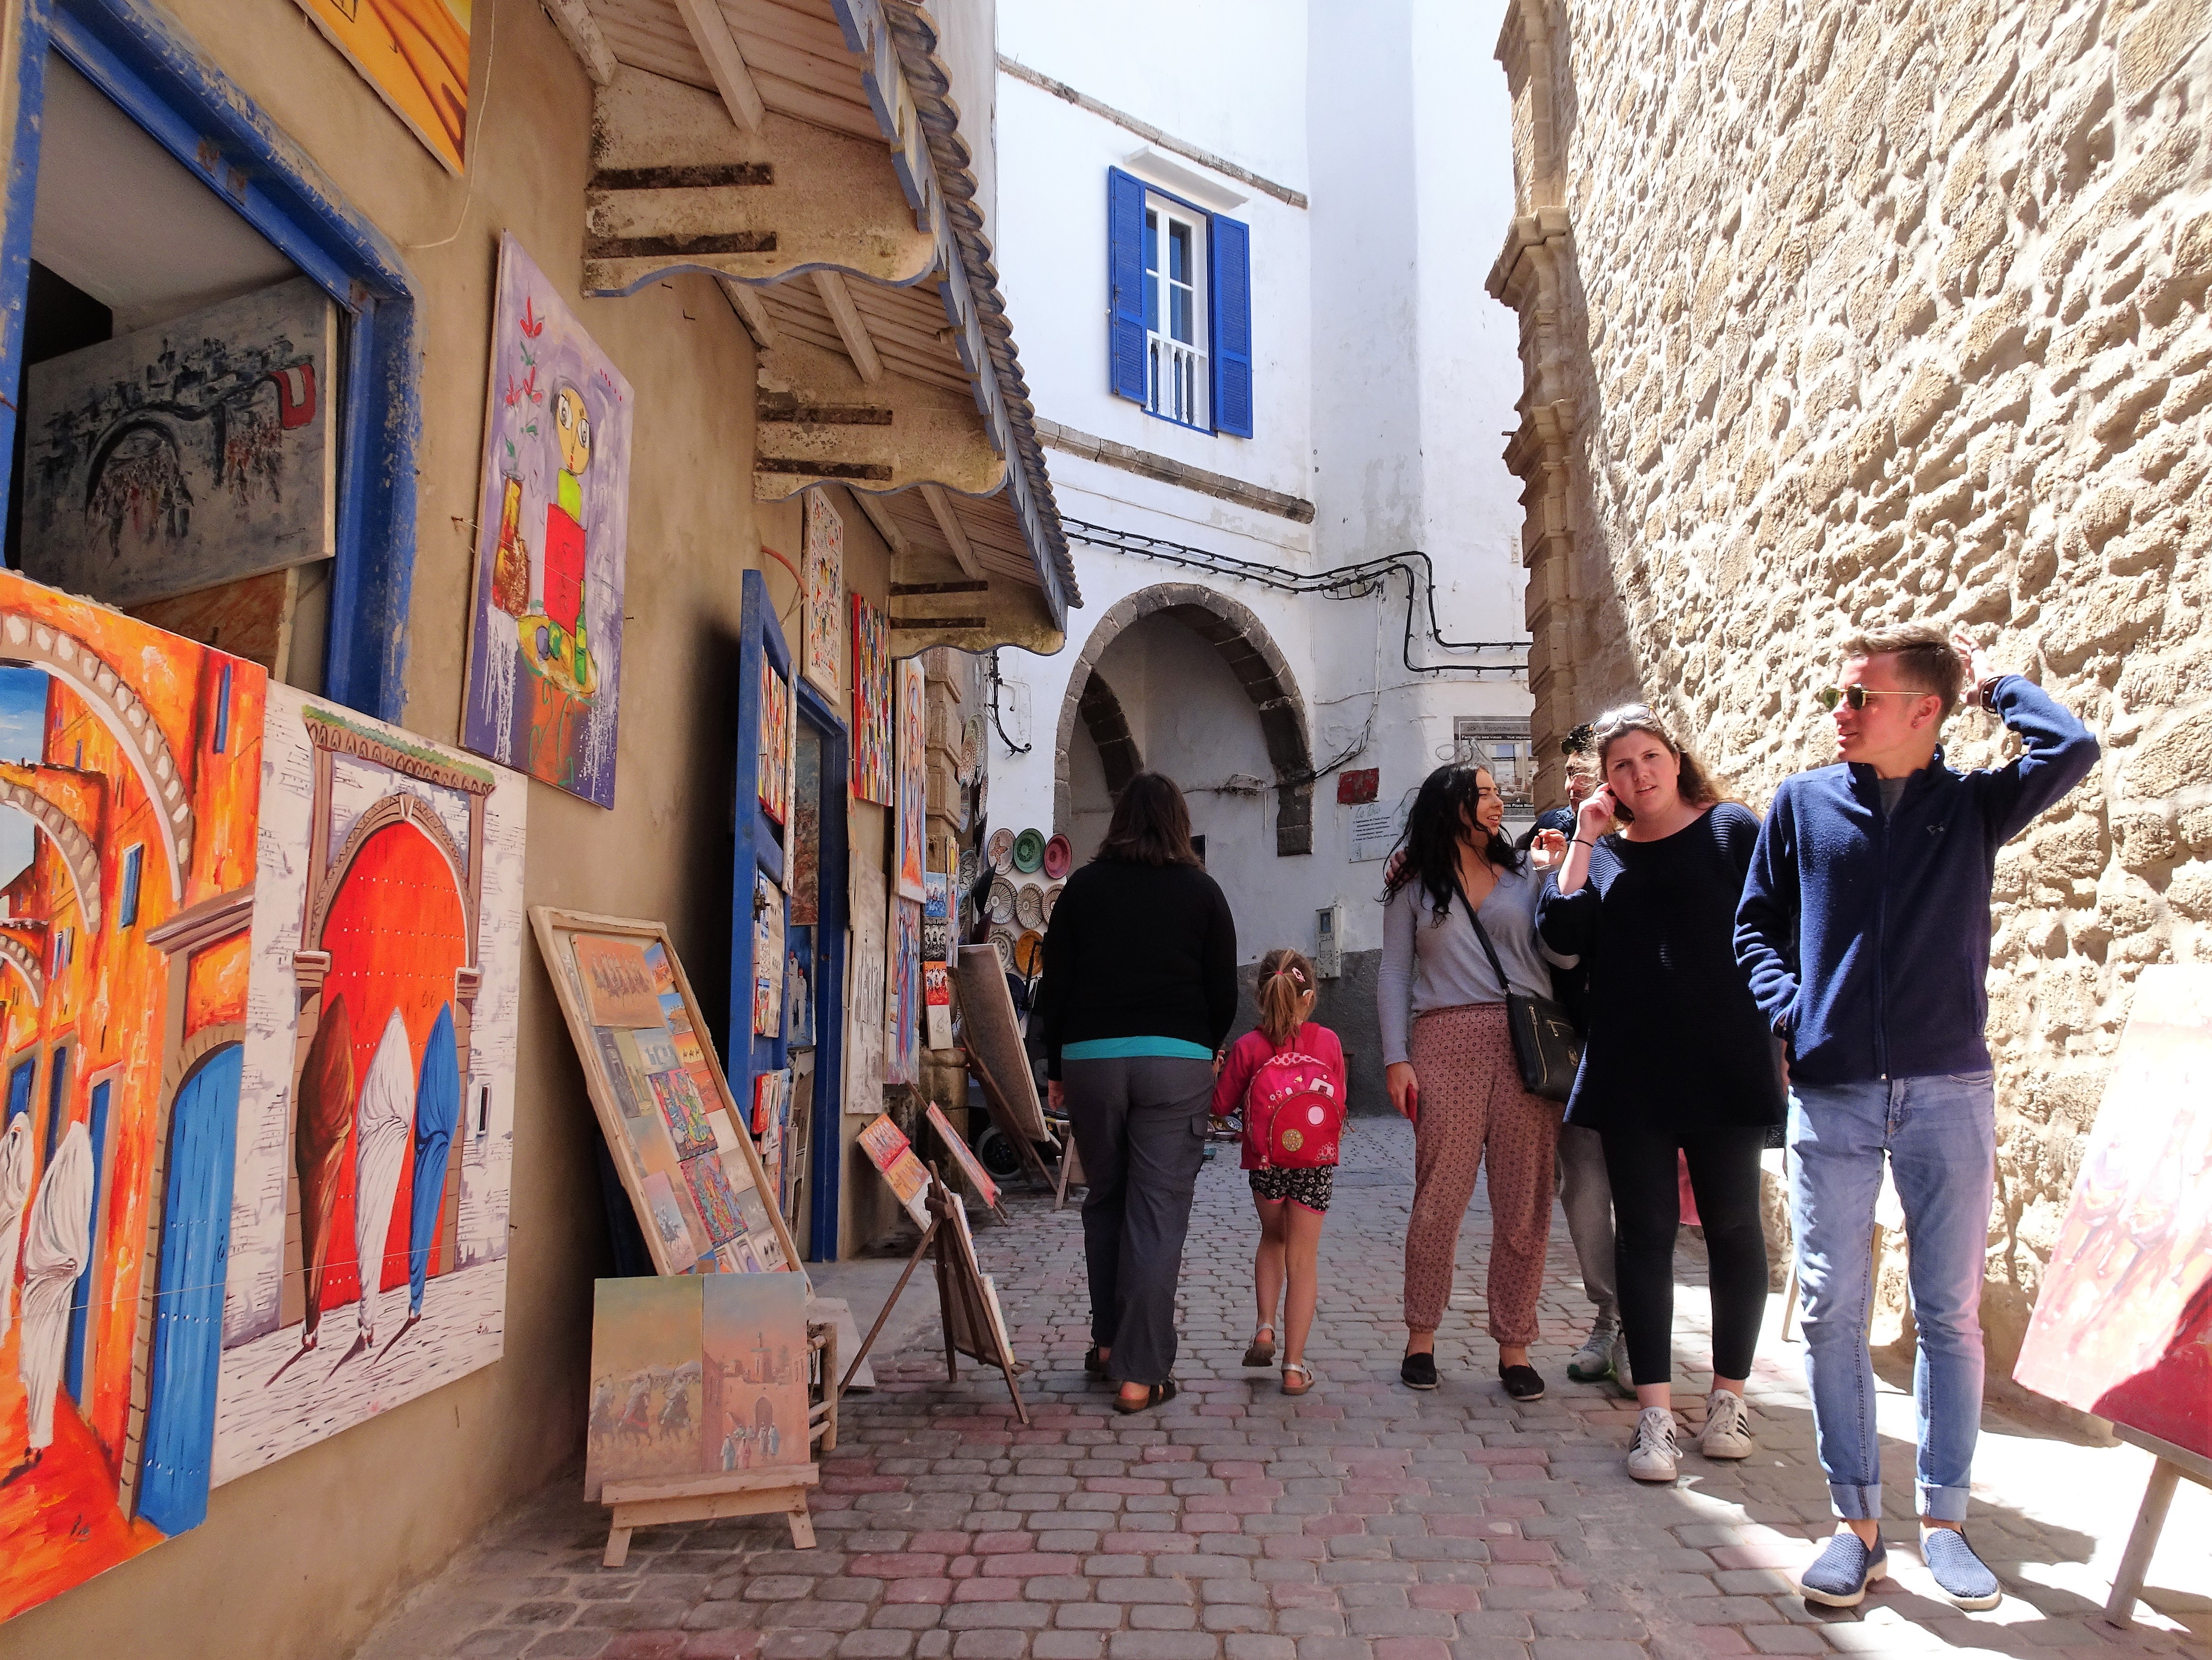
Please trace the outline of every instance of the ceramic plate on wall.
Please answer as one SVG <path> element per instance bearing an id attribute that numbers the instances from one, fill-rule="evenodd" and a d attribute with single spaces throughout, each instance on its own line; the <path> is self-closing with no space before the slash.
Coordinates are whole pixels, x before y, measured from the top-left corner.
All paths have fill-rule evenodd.
<path id="1" fill-rule="evenodd" d="M 1055 883 L 1045 890 L 1043 899 L 1043 915 L 1048 923 L 1065 885 Z"/>
<path id="2" fill-rule="evenodd" d="M 1042 889 L 1036 884 L 1026 884 L 1017 891 L 1015 904 L 1015 919 L 1025 930 L 1040 928 L 1045 921 Z"/>
<path id="3" fill-rule="evenodd" d="M 980 873 L 980 862 L 977 849 L 970 848 L 962 851 L 959 858 L 958 874 L 958 885 L 964 891 L 973 887 Z"/>
<path id="4" fill-rule="evenodd" d="M 1025 976 L 1034 976 L 1042 970 L 1042 935 L 1033 929 L 1020 934 L 1012 950 L 1015 970 Z"/>
<path id="5" fill-rule="evenodd" d="M 1002 827 L 991 835 L 987 843 L 988 855 L 993 869 L 1001 875 L 1010 874 L 1012 869 L 1013 832 Z"/>
<path id="6" fill-rule="evenodd" d="M 1001 876 L 993 881 L 989 893 L 988 908 L 993 922 L 1002 926 L 1012 924 L 1016 915 L 1016 891 L 1012 884 Z"/>
<path id="7" fill-rule="evenodd" d="M 1042 832 L 1033 828 L 1024 830 L 1014 840 L 1012 858 L 1015 869 L 1025 875 L 1038 871 L 1043 861 L 1045 838 Z"/>
<path id="8" fill-rule="evenodd" d="M 1072 865 L 1072 845 L 1064 835 L 1055 834 L 1047 841 L 1042 855 L 1042 871 L 1050 881 L 1058 882 L 1066 876 Z"/>
<path id="9" fill-rule="evenodd" d="M 990 937 L 1004 970 L 1012 972 L 1015 965 L 1015 952 L 1018 937 L 1010 927 L 994 927 Z"/>

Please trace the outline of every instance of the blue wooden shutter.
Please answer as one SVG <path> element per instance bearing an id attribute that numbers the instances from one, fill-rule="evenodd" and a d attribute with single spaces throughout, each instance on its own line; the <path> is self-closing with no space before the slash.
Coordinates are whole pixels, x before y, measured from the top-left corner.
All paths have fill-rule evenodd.
<path id="1" fill-rule="evenodd" d="M 1211 220 L 1209 268 L 1211 363 L 1211 403 L 1214 427 L 1218 432 L 1247 438 L 1253 437 L 1253 386 L 1249 228 L 1243 223 L 1216 215 Z"/>
<path id="2" fill-rule="evenodd" d="M 1143 404 L 1147 402 L 1146 344 L 1143 291 L 1145 277 L 1143 256 L 1146 186 L 1134 177 L 1118 169 L 1109 168 L 1109 370 L 1112 393 Z"/>

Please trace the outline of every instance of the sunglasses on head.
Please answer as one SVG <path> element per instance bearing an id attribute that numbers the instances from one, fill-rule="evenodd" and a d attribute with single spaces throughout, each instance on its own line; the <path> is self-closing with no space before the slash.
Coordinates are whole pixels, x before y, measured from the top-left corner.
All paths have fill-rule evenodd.
<path id="1" fill-rule="evenodd" d="M 1839 703 L 1845 703 L 1854 711 L 1864 709 L 1867 698 L 1885 696 L 1900 696 L 1917 698 L 1935 694 L 1912 690 L 1877 690 L 1855 684 L 1848 687 L 1828 686 L 1821 689 L 1815 694 L 1824 709 L 1832 712 Z"/>

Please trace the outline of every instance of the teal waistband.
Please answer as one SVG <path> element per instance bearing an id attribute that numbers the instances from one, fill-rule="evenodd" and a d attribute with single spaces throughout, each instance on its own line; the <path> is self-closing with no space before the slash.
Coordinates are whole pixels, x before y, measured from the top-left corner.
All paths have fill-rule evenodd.
<path id="1" fill-rule="evenodd" d="M 1188 1041 L 1160 1037 L 1144 1036 L 1084 1041 L 1064 1045 L 1061 1052 L 1063 1060 L 1083 1060 L 1147 1057 L 1187 1058 L 1211 1061 L 1213 1052 L 1202 1046 Z"/>

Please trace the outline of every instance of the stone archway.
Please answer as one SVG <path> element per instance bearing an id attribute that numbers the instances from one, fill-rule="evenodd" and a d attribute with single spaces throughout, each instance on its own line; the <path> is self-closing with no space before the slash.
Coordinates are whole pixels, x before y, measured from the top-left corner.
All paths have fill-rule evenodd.
<path id="1" fill-rule="evenodd" d="M 1077 713 L 1099 753 L 1109 799 L 1117 798 L 1122 787 L 1143 765 L 1141 755 L 1118 698 L 1110 685 L 1095 670 L 1090 673 L 1077 701 Z M 1061 767 L 1065 771 L 1065 749 L 1063 745 Z"/>
<path id="2" fill-rule="evenodd" d="M 1285 658 L 1253 611 L 1212 589 L 1195 583 L 1167 583 L 1149 587 L 1127 596 L 1105 610 L 1072 667 L 1056 732 L 1054 796 L 1054 824 L 1068 824 L 1073 812 L 1068 749 L 1087 701 L 1093 714 L 1103 715 L 1104 701 L 1090 696 L 1092 684 L 1104 687 L 1095 669 L 1106 650 L 1123 631 L 1143 619 L 1163 614 L 1180 623 L 1212 645 L 1238 682 L 1258 714 L 1275 781 L 1277 799 L 1276 851 L 1279 856 L 1309 854 L 1312 851 L 1312 795 L 1315 779 L 1304 704 Z M 1134 771 L 1135 745 L 1129 740 L 1126 753 Z M 1120 721 L 1121 736 L 1128 740 L 1127 720 Z M 1101 729 L 1090 726 L 1095 740 Z"/>

